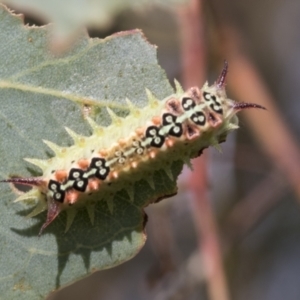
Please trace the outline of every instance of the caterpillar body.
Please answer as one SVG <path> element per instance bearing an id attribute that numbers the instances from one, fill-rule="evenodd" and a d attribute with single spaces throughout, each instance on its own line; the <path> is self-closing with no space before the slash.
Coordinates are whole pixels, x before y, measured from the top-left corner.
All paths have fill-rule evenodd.
<path id="1" fill-rule="evenodd" d="M 39 236 L 47 226 L 58 216 L 61 211 L 66 210 L 68 215 L 67 228 L 71 225 L 76 213 L 76 209 L 85 205 L 92 223 L 94 218 L 93 203 L 100 200 L 106 200 L 111 211 L 113 204 L 112 200 L 115 193 L 125 188 L 131 198 L 135 181 L 145 179 L 154 189 L 153 178 L 154 171 L 163 168 L 169 177 L 172 178 L 170 164 L 178 159 L 188 163 L 190 159 L 196 157 L 205 148 L 211 145 L 216 146 L 226 138 L 228 132 L 238 128 L 237 111 L 248 108 L 265 108 L 259 105 L 251 103 L 239 103 L 227 98 L 225 88 L 225 80 L 229 65 L 225 62 L 224 67 L 217 81 L 211 87 L 207 83 L 200 89 L 195 86 L 184 92 L 179 83 L 175 82 L 176 88 L 176 93 L 160 101 L 147 91 L 149 105 L 141 109 L 137 108 L 127 99 L 130 114 L 124 118 L 118 117 L 111 109 L 106 108 L 112 120 L 112 124 L 106 128 L 97 125 L 90 117 L 86 118 L 93 131 L 92 136 L 86 137 L 79 135 L 68 128 L 65 128 L 74 141 L 74 145 L 64 148 L 48 141 L 43 141 L 54 151 L 55 156 L 47 160 L 29 159 L 25 160 L 39 167 L 43 173 L 41 177 L 23 178 L 12 178 L 1 181 L 31 186 L 32 189 L 18 197 L 15 201 L 24 201 L 35 198 L 38 203 L 29 216 L 34 216 L 47 209 L 47 218 L 40 230 Z"/>

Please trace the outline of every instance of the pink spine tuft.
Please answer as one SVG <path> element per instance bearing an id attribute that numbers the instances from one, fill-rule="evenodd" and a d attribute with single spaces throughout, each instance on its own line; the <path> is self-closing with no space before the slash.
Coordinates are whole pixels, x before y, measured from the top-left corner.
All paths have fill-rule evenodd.
<path id="1" fill-rule="evenodd" d="M 228 71 L 228 63 L 225 59 L 223 69 L 216 83 L 219 89 L 220 88 L 224 88 L 225 86 L 225 82 Z"/>
<path id="2" fill-rule="evenodd" d="M 266 110 L 266 108 L 260 105 L 253 103 L 236 102 L 235 102 L 233 106 L 233 108 L 237 111 L 244 110 L 242 109 L 256 108 Z"/>
<path id="3" fill-rule="evenodd" d="M 36 178 L 32 177 L 34 178 L 12 178 L 4 180 L 1 180 L 0 182 L 5 182 L 17 184 L 24 185 L 35 186 L 39 186 L 43 184 L 44 182 L 44 180 L 40 178 Z"/>

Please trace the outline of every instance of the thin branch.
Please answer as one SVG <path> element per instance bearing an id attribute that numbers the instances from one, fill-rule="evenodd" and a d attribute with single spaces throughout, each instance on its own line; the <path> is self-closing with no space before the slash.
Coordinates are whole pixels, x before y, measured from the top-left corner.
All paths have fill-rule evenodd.
<path id="1" fill-rule="evenodd" d="M 209 300 L 227 300 L 229 299 L 227 286 L 223 268 L 222 259 L 215 216 L 212 210 L 207 191 L 208 183 L 207 176 L 206 157 L 205 155 L 193 162 L 194 172 L 190 175 L 189 182 L 190 191 L 192 191 L 193 211 L 196 229 L 199 237 L 199 254 L 203 261 L 204 273 L 206 278 Z M 183 68 L 183 83 L 186 88 L 196 85 L 202 85 L 205 79 L 205 71 L 206 67 L 205 62 L 204 21 L 203 23 L 202 2 L 199 0 L 191 0 L 187 6 L 178 11 L 178 19 L 180 23 L 181 33 L 181 51 Z"/>

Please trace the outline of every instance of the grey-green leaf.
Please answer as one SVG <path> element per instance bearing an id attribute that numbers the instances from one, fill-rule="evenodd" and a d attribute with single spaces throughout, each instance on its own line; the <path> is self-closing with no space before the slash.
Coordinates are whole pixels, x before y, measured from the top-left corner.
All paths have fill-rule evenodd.
<path id="1" fill-rule="evenodd" d="M 110 123 L 104 107 L 108 105 L 121 115 L 127 114 L 125 97 L 129 98 L 136 105 L 142 107 L 147 103 L 145 89 L 150 89 L 158 98 L 162 99 L 173 92 L 162 69 L 157 64 L 156 49 L 146 41 L 142 33 L 138 30 L 116 34 L 103 40 L 91 39 L 82 35 L 74 48 L 63 56 L 56 57 L 48 51 L 47 35 L 49 28 L 30 28 L 23 26 L 22 19 L 11 14 L 4 8 L 0 6 L 0 55 L 1 59 L 0 78 L 0 180 L 13 175 L 26 176 L 39 175 L 39 171 L 24 161 L 23 157 L 46 158 L 52 155 L 41 140 L 46 139 L 61 145 L 68 145 L 72 143 L 63 126 L 67 126 L 81 134 L 89 134 L 89 128 L 83 116 L 88 114 L 104 126 Z M 0 183 L 0 291 L 1 299 L 40 299 L 45 297 L 49 292 L 86 276 L 94 270 L 112 267 L 133 257 L 145 243 L 143 207 L 162 196 L 169 195 L 176 191 L 176 186 L 163 171 L 154 173 L 155 191 L 144 181 L 137 182 L 134 187 L 134 202 L 130 201 L 128 194 L 122 191 L 115 196 L 113 214 L 110 213 L 105 202 L 99 202 L 95 207 L 95 225 L 91 225 L 87 212 L 83 211 L 77 215 L 69 231 L 65 233 L 66 216 L 63 212 L 47 229 L 40 239 L 36 236 L 46 217 L 44 213 L 32 219 L 24 218 L 32 209 L 24 204 L 11 202 L 17 197 L 8 184 Z M 175 179 L 182 169 L 182 163 L 175 163 L 171 168 Z"/>

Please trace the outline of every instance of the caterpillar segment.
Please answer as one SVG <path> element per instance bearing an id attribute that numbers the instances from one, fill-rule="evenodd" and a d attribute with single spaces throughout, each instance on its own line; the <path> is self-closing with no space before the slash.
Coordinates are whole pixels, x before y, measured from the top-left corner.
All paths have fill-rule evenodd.
<path id="1" fill-rule="evenodd" d="M 155 170 L 164 169 L 167 176 L 172 180 L 174 179 L 170 165 L 177 160 L 181 160 L 191 168 L 190 160 L 200 154 L 205 147 L 213 146 L 220 150 L 219 143 L 224 140 L 229 132 L 238 128 L 237 112 L 250 108 L 266 109 L 258 104 L 234 102 L 226 97 L 225 84 L 229 64 L 225 62 L 223 69 L 217 81 L 211 86 L 206 82 L 202 88 L 194 87 L 184 92 L 179 83 L 175 81 L 176 93 L 160 101 L 147 89 L 146 93 L 148 98 L 148 105 L 141 109 L 136 107 L 127 98 L 126 100 L 130 114 L 124 118 L 119 117 L 110 108 L 106 109 L 111 118 L 111 124 L 107 127 L 102 127 L 89 117 L 86 118 L 92 130 L 92 135 L 87 137 L 78 134 L 68 128 L 65 129 L 75 143 L 69 147 L 61 147 L 49 141 L 43 141 L 54 153 L 53 157 L 47 160 L 24 159 L 28 162 L 40 168 L 43 173 L 41 177 L 25 178 L 12 178 L 1 181 L 33 186 L 31 190 L 17 198 L 16 201 L 25 201 L 32 198 L 37 200 L 37 205 L 29 216 L 32 217 L 47 209 L 47 218 L 39 233 L 40 236 L 45 228 L 54 221 L 61 211 L 66 210 L 67 214 L 66 231 L 70 228 L 80 206 L 86 206 L 92 225 L 94 221 L 94 205 L 96 201 L 105 200 L 111 213 L 113 213 L 113 199 L 116 192 L 123 189 L 127 191 L 130 201 L 134 201 L 134 183 L 142 179 L 146 180 L 151 188 L 155 189 L 153 175 Z"/>

